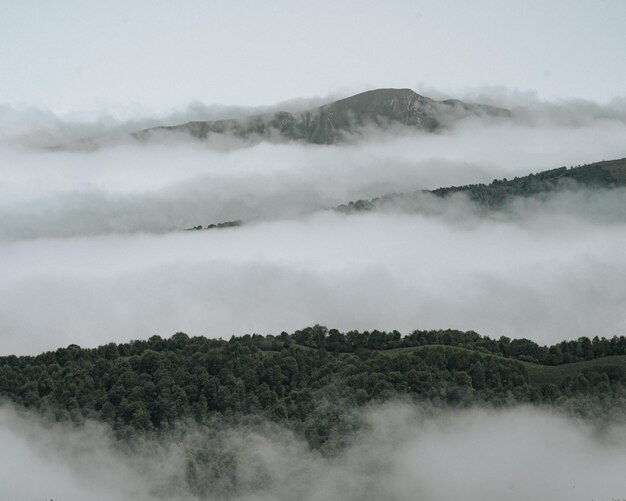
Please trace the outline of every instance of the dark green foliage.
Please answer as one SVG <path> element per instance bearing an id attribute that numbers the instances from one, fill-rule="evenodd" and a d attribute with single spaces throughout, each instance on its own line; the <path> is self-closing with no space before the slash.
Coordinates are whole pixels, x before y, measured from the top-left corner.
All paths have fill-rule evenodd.
<path id="1" fill-rule="evenodd" d="M 501 208 L 516 198 L 536 196 L 569 189 L 584 188 L 600 188 L 609 189 L 626 185 L 626 158 L 616 160 L 606 161 L 570 168 L 563 167 L 512 179 L 495 180 L 489 184 L 476 184 L 441 188 L 434 190 L 415 193 L 391 194 L 369 200 L 352 201 L 347 204 L 338 206 L 336 210 L 347 213 L 374 210 L 393 203 L 410 203 L 412 198 L 423 193 L 429 193 L 437 197 L 444 198 L 459 194 L 464 194 L 472 201 L 483 207 L 492 208 Z"/>
<path id="2" fill-rule="evenodd" d="M 603 356 L 589 360 L 582 361 L 563 364 L 556 366 L 550 366 L 531 363 L 526 363 L 530 382 L 538 385 L 550 383 L 559 384 L 564 380 L 570 377 L 574 377 L 583 372 L 589 370 L 601 370 L 605 367 L 616 367 L 626 371 L 626 355 L 615 355 L 613 356 Z"/>
<path id="3" fill-rule="evenodd" d="M 178 422 L 191 419 L 200 424 L 219 418 L 234 422 L 247 416 L 258 416 L 285 424 L 303 435 L 313 447 L 326 447 L 331 436 L 335 448 L 355 425 L 349 410 L 374 402 L 398 398 L 444 406 L 465 406 L 477 403 L 500 405 L 515 402 L 557 402 L 563 399 L 601 395 L 618 400 L 623 394 L 624 368 L 614 361 L 616 355 L 626 355 L 626 338 L 582 338 L 548 347 L 523 339 L 491 339 L 470 331 L 417 331 L 402 337 L 398 331 L 342 332 L 317 326 L 275 336 L 247 335 L 226 341 L 176 334 L 167 340 L 155 335 L 147 340 L 87 349 L 73 345 L 36 356 L 0 357 L 0 395 L 50 418 L 79 424 L 88 418 L 108 422 L 122 440 L 140 433 L 160 433 L 175 427 Z M 598 361 L 557 379 L 529 377 L 542 364 L 565 364 L 580 361 Z M 603 357 L 612 356 L 609 363 L 602 365 Z"/>
<path id="4" fill-rule="evenodd" d="M 342 332 L 317 325 L 288 334 L 284 332 L 277 336 L 246 335 L 226 341 L 176 334 L 167 340 L 155 335 L 147 340 L 83 349 L 75 345 L 34 356 L 0 356 L 0 396 L 39 413 L 45 419 L 81 426 L 87 418 L 109 423 L 118 439 L 115 445 L 123 450 L 141 450 L 142 445 L 184 443 L 185 466 L 183 483 L 192 495 L 231 498 L 241 484 L 229 432 L 236 429 L 238 435 L 264 429 L 279 436 L 287 428 L 323 455 L 335 455 L 351 443 L 365 424 L 362 420 L 364 407 L 391 400 L 413 401 L 433 410 L 473 406 L 508 406 L 518 403 L 551 405 L 589 419 L 623 419 L 626 399 L 626 355 L 605 355 L 626 351 L 626 339 L 583 338 L 546 347 L 525 339 L 491 339 L 470 331 L 417 331 L 402 337 L 398 331 Z M 561 365 L 546 365 L 519 361 L 531 359 Z"/>
<path id="5" fill-rule="evenodd" d="M 445 197 L 457 193 L 465 193 L 473 201 L 491 207 L 498 207 L 515 197 L 527 197 L 574 187 L 608 188 L 623 185 L 623 177 L 619 175 L 619 171 L 626 171 L 626 159 L 610 161 L 604 161 L 569 169 L 562 167 L 519 178 L 495 180 L 489 185 L 479 184 L 437 189 L 430 192 L 438 196 Z"/>
<path id="6" fill-rule="evenodd" d="M 228 228 L 240 226 L 243 224 L 239 219 L 234 221 L 229 221 L 218 223 L 212 223 L 204 227 L 201 225 L 194 226 L 189 228 L 185 228 L 186 231 L 196 231 L 205 229 L 207 230 Z"/>

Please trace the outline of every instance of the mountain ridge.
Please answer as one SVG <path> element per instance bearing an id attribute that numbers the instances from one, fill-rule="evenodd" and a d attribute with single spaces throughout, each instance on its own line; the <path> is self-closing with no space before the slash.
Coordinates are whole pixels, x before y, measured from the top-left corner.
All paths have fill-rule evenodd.
<path id="1" fill-rule="evenodd" d="M 512 113 L 507 109 L 481 104 L 467 103 L 454 99 L 439 101 L 421 95 L 410 89 L 381 88 L 363 92 L 308 110 L 297 112 L 281 111 L 235 119 L 227 119 L 211 121 L 192 121 L 174 125 L 153 127 L 136 132 L 131 135 L 137 139 L 144 140 L 159 132 L 169 132 L 182 133 L 203 140 L 217 134 L 230 134 L 243 139 L 254 137 L 269 138 L 276 136 L 283 139 L 301 141 L 314 144 L 334 144 L 359 133 L 365 126 L 372 125 L 383 129 L 396 125 L 432 132 L 442 129 L 449 123 L 470 116 L 487 116 L 497 118 L 508 118 Z"/>
<path id="2" fill-rule="evenodd" d="M 361 199 L 336 206 L 335 210 L 347 213 L 376 210 L 389 203 L 399 202 L 423 193 L 431 194 L 444 199 L 459 193 L 465 194 L 471 201 L 488 208 L 495 209 L 502 207 L 505 203 L 516 197 L 527 197 L 574 188 L 595 188 L 608 189 L 626 186 L 626 158 L 606 160 L 568 168 L 564 166 L 534 173 L 512 179 L 495 179 L 489 184 L 479 183 L 457 186 L 442 187 L 431 190 L 421 190 L 413 192 L 395 193 L 386 194 L 372 199 Z"/>

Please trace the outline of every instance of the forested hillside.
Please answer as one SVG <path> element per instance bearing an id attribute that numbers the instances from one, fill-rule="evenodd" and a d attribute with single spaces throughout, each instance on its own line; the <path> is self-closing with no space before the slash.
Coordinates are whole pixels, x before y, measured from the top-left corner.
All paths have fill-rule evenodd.
<path id="1" fill-rule="evenodd" d="M 509 180 L 505 178 L 500 180 L 496 179 L 490 184 L 483 183 L 460 186 L 443 187 L 434 190 L 410 193 L 390 194 L 369 200 L 350 201 L 348 204 L 340 205 L 336 209 L 342 212 L 348 212 L 369 211 L 395 204 L 409 202 L 417 196 L 423 193 L 427 193 L 443 198 L 458 194 L 464 194 L 473 202 L 488 208 L 500 208 L 512 201 L 517 197 L 528 197 L 561 191 L 585 188 L 597 188 L 608 189 L 626 186 L 626 158 L 605 161 L 574 167 L 561 167 Z"/>
<path id="2" fill-rule="evenodd" d="M 276 336 L 247 335 L 226 341 L 176 334 L 167 340 L 155 335 L 148 340 L 84 349 L 74 345 L 36 356 L 7 356 L 0 358 L 0 395 L 52 419 L 80 424 L 87 418 L 109 423 L 119 438 L 129 440 L 145 434 L 163 433 L 189 418 L 198 423 L 232 423 L 260 417 L 282 423 L 304 436 L 313 447 L 334 451 L 358 425 L 352 411 L 369 403 L 399 398 L 428 403 L 438 407 L 479 405 L 502 406 L 518 403 L 554 404 L 590 418 L 606 418 L 626 401 L 626 337 L 585 338 L 542 347 L 527 339 L 489 338 L 470 331 L 416 331 L 403 337 L 399 332 L 342 332 L 318 326 Z M 570 366 L 574 369 L 564 374 L 561 368 Z"/>

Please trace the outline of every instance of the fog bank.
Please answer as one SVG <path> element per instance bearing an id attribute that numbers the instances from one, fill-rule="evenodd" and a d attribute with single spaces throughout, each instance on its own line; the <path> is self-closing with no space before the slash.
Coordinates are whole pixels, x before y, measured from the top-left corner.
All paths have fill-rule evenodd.
<path id="1" fill-rule="evenodd" d="M 497 121 L 467 118 L 442 134 L 411 133 L 396 136 L 371 132 L 367 141 L 331 146 L 268 143 L 229 145 L 227 137 L 208 143 L 173 137 L 146 143 L 117 142 L 92 152 L 52 151 L 6 142 L 0 148 L 0 339 L 2 353 L 35 353 L 72 343 L 87 346 L 184 331 L 190 334 L 228 337 L 248 332 L 277 333 L 319 323 L 344 330 L 443 328 L 473 329 L 490 336 L 526 337 L 545 344 L 580 336 L 612 336 L 626 331 L 625 257 L 619 250 L 625 248 L 626 197 L 621 189 L 610 192 L 577 191 L 540 199 L 518 200 L 502 212 L 486 214 L 459 197 L 444 201 L 425 195 L 381 213 L 349 217 L 325 210 L 355 199 L 519 176 L 545 169 L 626 156 L 626 125 L 618 116 L 603 116 L 596 110 L 574 124 L 533 113 L 532 120 Z M 247 223 L 235 229 L 182 233 L 183 228 L 239 219 Z"/>
<path id="2" fill-rule="evenodd" d="M 190 468 L 184 458 L 204 450 L 209 460 L 208 465 L 197 464 L 195 477 L 198 485 L 207 492 L 199 498 L 213 500 L 228 498 L 239 500 L 372 500 L 376 499 L 442 501 L 457 499 L 482 501 L 539 499 L 554 501 L 563 500 L 618 499 L 626 490 L 626 428 L 622 425 L 598 431 L 589 425 L 545 411 L 525 407 L 500 411 L 471 410 L 431 413 L 412 406 L 394 404 L 372 408 L 364 414 L 364 428 L 339 455 L 325 458 L 288 432 L 271 425 L 234 429 L 208 434 L 206 430 L 190 428 L 175 443 L 137 445 L 132 453 L 122 451 L 114 445 L 105 428 L 88 423 L 84 429 L 70 429 L 60 425 L 44 426 L 34 417 L 19 417 L 7 406 L 0 408 L 0 492 L 5 499 L 113 500 L 196 499 L 184 473 Z M 220 457 L 222 481 L 215 479 L 212 463 Z"/>
<path id="3" fill-rule="evenodd" d="M 495 178 L 520 176 L 546 169 L 626 156 L 626 124 L 616 120 L 594 121 L 580 127 L 569 127 L 546 123 L 538 125 L 507 123 L 491 123 L 469 118 L 445 134 L 416 133 L 397 137 L 381 135 L 366 142 L 337 146 L 262 143 L 234 150 L 220 150 L 193 140 L 170 139 L 160 143 L 136 144 L 123 143 L 92 152 L 43 151 L 5 146 L 0 148 L 0 240 L 106 234 L 120 232 L 166 232 L 187 227 L 237 219 L 280 218 L 298 216 L 360 198 L 376 197 L 383 194 L 491 181 Z"/>
<path id="4" fill-rule="evenodd" d="M 184 331 L 189 334 L 225 338 L 246 333 L 279 333 L 318 323 L 344 330 L 451 328 L 476 331 L 491 336 L 527 337 L 543 344 L 584 336 L 612 336 L 626 331 L 626 292 L 622 284 L 626 283 L 624 192 L 618 191 L 607 197 L 582 192 L 528 205 L 521 212 L 490 218 L 453 213 L 436 216 L 420 213 L 374 213 L 349 216 L 328 212 L 297 220 L 258 223 L 230 229 L 155 235 L 147 234 L 14 242 L 1 244 L 0 325 L 4 353 L 33 353 L 73 343 L 88 346 Z M 585 217 L 570 211 L 570 207 L 585 205 Z"/>

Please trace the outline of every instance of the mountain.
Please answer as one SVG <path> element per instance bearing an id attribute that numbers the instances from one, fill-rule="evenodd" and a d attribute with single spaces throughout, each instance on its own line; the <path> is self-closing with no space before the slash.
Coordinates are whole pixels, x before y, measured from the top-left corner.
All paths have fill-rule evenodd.
<path id="1" fill-rule="evenodd" d="M 268 138 L 277 137 L 281 139 L 301 141 L 316 144 L 333 144 L 352 135 L 360 133 L 365 127 L 372 126 L 384 129 L 393 126 L 403 126 L 432 132 L 440 129 L 452 122 L 469 116 L 510 117 L 510 110 L 486 105 L 466 103 L 458 100 L 437 101 L 420 95 L 409 89 L 377 89 L 362 93 L 309 110 L 293 113 L 284 111 L 238 119 L 231 119 L 212 121 L 194 121 L 177 125 L 156 127 L 143 130 L 132 134 L 136 139 L 146 139 L 158 132 L 173 132 L 187 134 L 199 139 L 205 139 L 212 135 L 228 133 L 241 138 L 249 138 L 253 137 Z"/>
<path id="2" fill-rule="evenodd" d="M 394 206 L 421 207 L 420 197 L 425 194 L 444 199 L 463 192 L 473 202 L 489 210 L 495 210 L 503 207 L 509 202 L 518 197 L 531 197 L 554 192 L 584 188 L 606 189 L 626 187 L 626 158 L 613 160 L 596 162 L 591 164 L 568 168 L 564 166 L 512 179 L 496 179 L 488 184 L 481 183 L 459 186 L 442 187 L 432 190 L 422 190 L 411 192 L 385 194 L 372 199 L 361 199 L 336 206 L 332 209 L 344 213 L 353 213 L 371 211 Z M 206 226 L 198 225 L 185 230 L 199 230 L 240 226 L 246 222 L 235 220 Z"/>
<path id="3" fill-rule="evenodd" d="M 440 188 L 433 190 L 425 190 L 408 193 L 395 193 L 368 200 L 357 200 L 339 206 L 335 209 L 342 212 L 354 212 L 375 210 L 383 207 L 387 204 L 410 201 L 412 197 L 427 193 L 443 198 L 459 193 L 467 195 L 470 200 L 484 206 L 491 208 L 498 208 L 516 197 L 527 197 L 539 195 L 545 193 L 580 188 L 603 188 L 607 189 L 626 186 L 626 158 L 607 161 L 602 161 L 572 168 L 562 167 L 508 180 L 505 178 L 501 180 L 495 180 L 489 184 L 484 183 Z"/>

